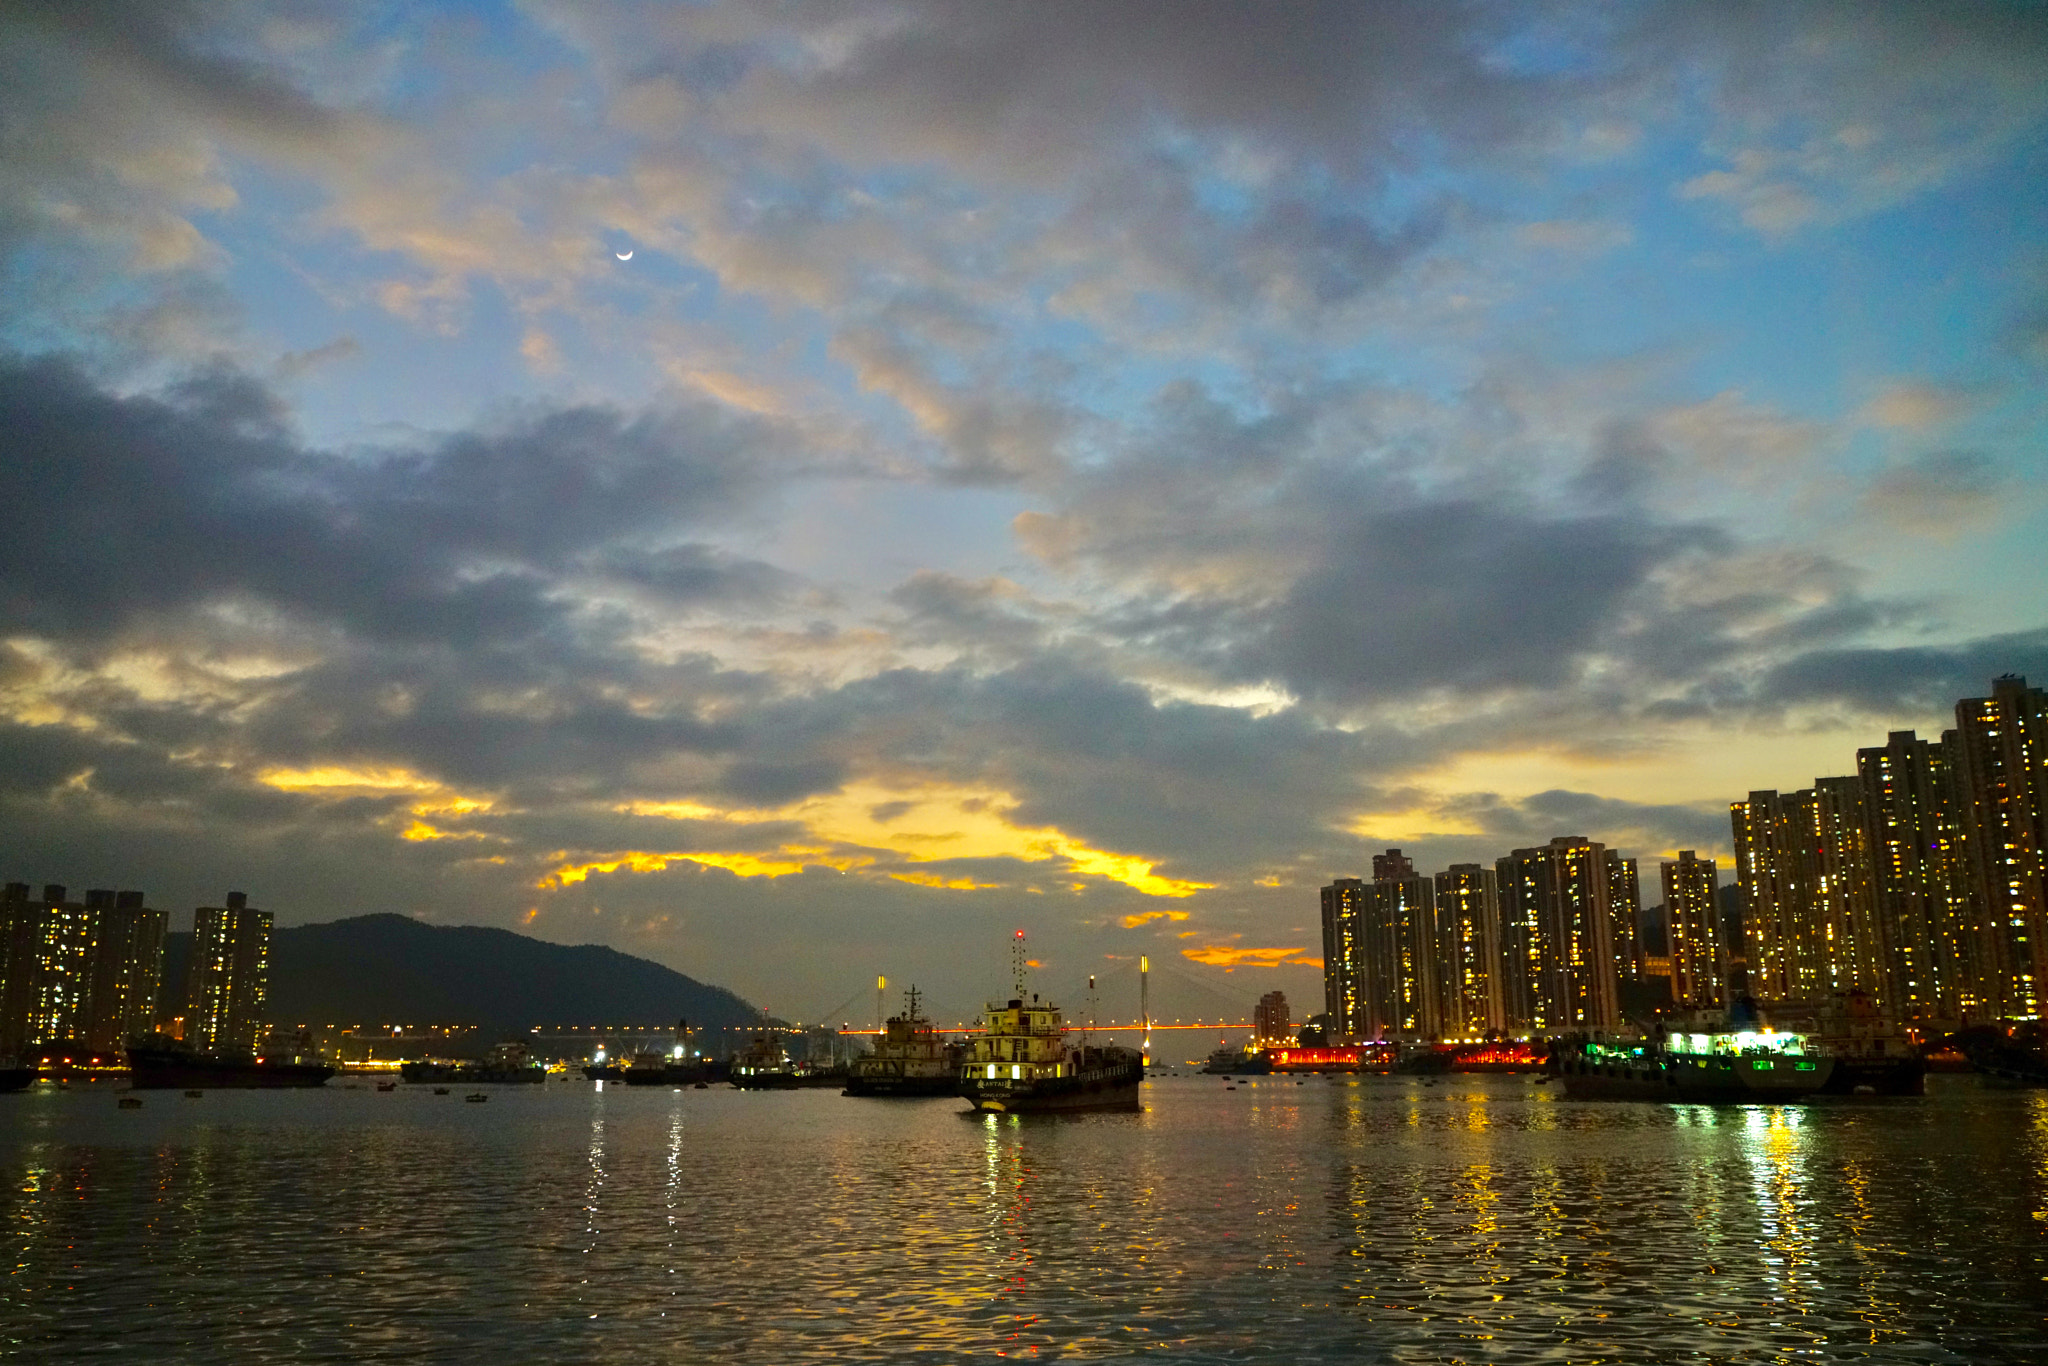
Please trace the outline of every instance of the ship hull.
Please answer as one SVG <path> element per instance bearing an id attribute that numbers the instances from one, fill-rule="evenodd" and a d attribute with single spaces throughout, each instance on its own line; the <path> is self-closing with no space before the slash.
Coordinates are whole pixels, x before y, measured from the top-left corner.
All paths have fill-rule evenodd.
<path id="1" fill-rule="evenodd" d="M 417 1062 L 403 1064 L 400 1070 L 402 1079 L 409 1084 L 488 1084 L 492 1085 L 537 1084 L 545 1079 L 545 1069 L 540 1067 L 495 1068 L 458 1064 L 452 1065 Z"/>
<path id="2" fill-rule="evenodd" d="M 1921 1056 L 1866 1058 L 1836 1057 L 1833 1072 L 1821 1092 L 1831 1095 L 1850 1095 L 1860 1092 L 1884 1096 L 1910 1096 L 1926 1094 L 1927 1061 Z"/>
<path id="3" fill-rule="evenodd" d="M 943 1072 L 932 1075 L 865 1074 L 857 1072 L 848 1078 L 843 1095 L 859 1097 L 892 1097 L 913 1098 L 948 1097 L 958 1095 L 960 1084 L 954 1069 L 949 1068 Z"/>
<path id="4" fill-rule="evenodd" d="M 844 1072 L 797 1073 L 776 1071 L 761 1071 L 745 1073 L 734 1071 L 728 1079 L 734 1087 L 744 1090 L 785 1090 L 844 1086 L 848 1079 Z"/>
<path id="5" fill-rule="evenodd" d="M 35 1082 L 38 1076 L 38 1069 L 33 1067 L 0 1068 L 0 1093 L 13 1092 L 25 1090 Z"/>
<path id="6" fill-rule="evenodd" d="M 130 1056 L 130 1089 L 304 1089 L 322 1087 L 337 1069 L 323 1064 L 272 1064 L 201 1059 L 164 1059 Z"/>
<path id="7" fill-rule="evenodd" d="M 1569 1054 L 1558 1061 L 1555 1074 L 1567 1098 L 1587 1100 L 1622 1100 L 1694 1104 L 1777 1103 L 1804 1099 L 1823 1090 L 1832 1074 L 1834 1059 L 1669 1056 L 1618 1061 Z"/>
<path id="8" fill-rule="evenodd" d="M 1000 1078 L 965 1077 L 960 1084 L 960 1094 L 971 1102 L 976 1113 L 1055 1113 L 1129 1111 L 1141 1110 L 1139 1091 L 1143 1065 L 1135 1053 L 1127 1059 L 1083 1069 L 1075 1075 L 1015 1082 Z"/>

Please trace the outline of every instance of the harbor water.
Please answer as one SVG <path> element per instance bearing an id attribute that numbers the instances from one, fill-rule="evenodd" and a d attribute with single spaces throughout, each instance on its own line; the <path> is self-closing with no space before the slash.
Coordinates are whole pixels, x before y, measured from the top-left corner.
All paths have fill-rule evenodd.
<path id="1" fill-rule="evenodd" d="M 416 1088 L 150 1095 L 134 1110 L 105 1084 L 0 1096 L 0 1359 L 41 1362 L 118 1358 L 159 1362 L 458 1361 L 621 1363 L 1062 1360 L 1189 1362 L 2040 1362 L 2048 1359 L 2048 1091 L 1989 1091 L 1971 1077 L 1933 1076 L 1927 1097 L 1749 1108 L 1570 1102 L 1526 1076 L 1223 1078 L 1180 1075 L 1147 1080 L 1141 1114 L 969 1118 L 959 1100 L 853 1100 L 830 1092 L 636 1089 L 564 1081 L 494 1089 L 482 1105 Z"/>

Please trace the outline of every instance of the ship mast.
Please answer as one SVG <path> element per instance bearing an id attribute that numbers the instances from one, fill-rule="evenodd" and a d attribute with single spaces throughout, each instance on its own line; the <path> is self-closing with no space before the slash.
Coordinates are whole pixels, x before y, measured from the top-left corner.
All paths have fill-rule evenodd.
<path id="1" fill-rule="evenodd" d="M 1026 969 L 1026 953 L 1025 932 L 1020 929 L 1015 932 L 1011 947 L 1012 971 L 1015 999 L 1021 1002 L 1025 993 Z"/>

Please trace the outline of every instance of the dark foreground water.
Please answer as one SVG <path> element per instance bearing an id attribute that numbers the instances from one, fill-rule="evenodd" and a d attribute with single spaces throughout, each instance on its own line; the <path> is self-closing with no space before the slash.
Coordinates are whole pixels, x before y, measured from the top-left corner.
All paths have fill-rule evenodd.
<path id="1" fill-rule="evenodd" d="M 659 1362 L 1052 1359 L 1189 1361 L 2048 1362 L 2048 1092 L 1987 1092 L 1971 1078 L 1936 1077 L 1926 1099 L 1801 1107 L 1706 1108 L 1566 1102 L 1525 1078 L 1260 1080 L 1177 1077 L 1148 1082 L 1144 1114 L 1037 1120 L 963 1118 L 959 1101 L 855 1101 L 834 1094 L 598 1089 L 581 1082 L 496 1090 L 486 1105 L 416 1089 L 147 1096 L 143 1109 L 123 1112 L 105 1087 L 0 1097 L 0 1356 L 11 1360 Z"/>

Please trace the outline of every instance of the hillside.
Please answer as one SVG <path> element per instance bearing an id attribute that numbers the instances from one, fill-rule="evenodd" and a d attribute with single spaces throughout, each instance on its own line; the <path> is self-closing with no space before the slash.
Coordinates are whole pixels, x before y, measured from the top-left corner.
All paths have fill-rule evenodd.
<path id="1" fill-rule="evenodd" d="M 496 928 L 430 925 L 396 914 L 376 914 L 319 924 L 277 928 L 272 936 L 269 1018 L 296 1023 L 475 1023 L 500 1031 L 537 1024 L 667 1023 L 683 1017 L 700 1027 L 743 1026 L 762 1019 L 760 1012 L 730 991 L 706 984 L 653 962 L 594 945 L 562 946 Z M 189 932 L 168 936 L 164 981 L 167 994 L 182 993 L 192 944 Z"/>

